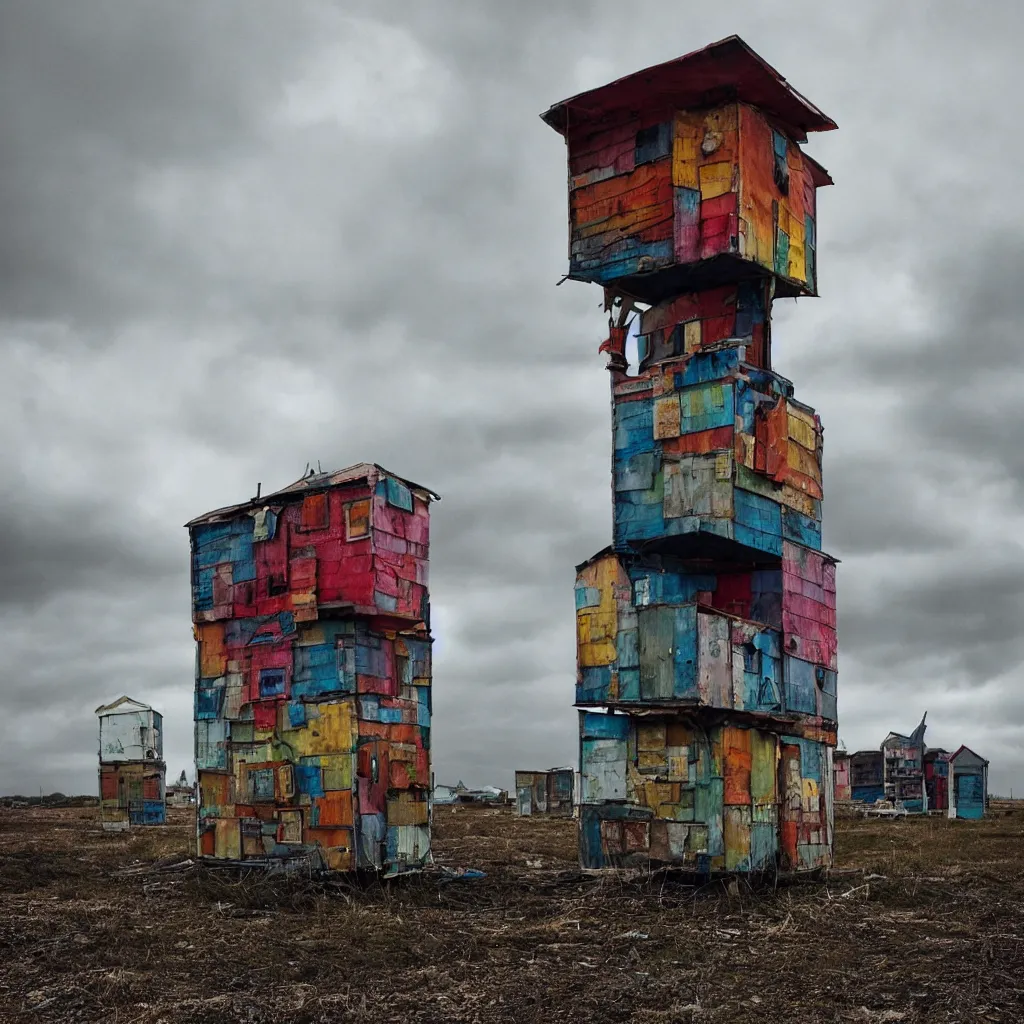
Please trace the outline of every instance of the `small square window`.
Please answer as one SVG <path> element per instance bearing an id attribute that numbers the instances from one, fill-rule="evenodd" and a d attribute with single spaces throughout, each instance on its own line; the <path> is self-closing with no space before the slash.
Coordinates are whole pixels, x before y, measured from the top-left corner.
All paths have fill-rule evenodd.
<path id="1" fill-rule="evenodd" d="M 773 129 L 773 178 L 776 185 L 782 195 L 788 195 L 789 189 L 788 144 L 786 137 Z"/>
<path id="2" fill-rule="evenodd" d="M 285 691 L 285 669 L 261 669 L 259 679 L 260 697 L 265 698 L 283 695 Z"/>
<path id="3" fill-rule="evenodd" d="M 364 538 L 369 536 L 370 528 L 370 499 L 359 500 L 345 504 L 346 540 L 350 541 Z"/>

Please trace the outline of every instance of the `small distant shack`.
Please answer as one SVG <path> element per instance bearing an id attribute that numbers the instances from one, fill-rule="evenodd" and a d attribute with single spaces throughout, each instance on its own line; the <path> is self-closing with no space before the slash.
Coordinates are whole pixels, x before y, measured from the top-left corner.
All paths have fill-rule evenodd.
<path id="1" fill-rule="evenodd" d="M 468 789 L 461 780 L 454 787 L 442 784 L 435 784 L 433 791 L 433 803 L 443 805 L 460 805 L 501 806 L 507 803 L 508 799 L 507 791 L 492 787 L 485 787 L 478 789 Z"/>
<path id="2" fill-rule="evenodd" d="M 553 816 L 572 817 L 573 811 L 574 768 L 555 768 L 544 771 L 515 771 L 516 808 L 519 815 L 524 816 L 543 814 Z"/>
<path id="3" fill-rule="evenodd" d="M 106 830 L 124 830 L 133 825 L 161 825 L 165 823 L 165 767 L 163 759 L 163 733 L 162 716 L 150 706 L 125 695 L 110 704 L 98 707 L 95 712 L 99 720 L 99 790 L 102 827 Z"/>
<path id="4" fill-rule="evenodd" d="M 988 798 L 988 770 L 989 762 L 981 757 L 968 747 L 962 745 L 949 759 L 949 768 L 952 781 L 951 787 L 953 803 L 948 815 L 971 820 L 981 819 L 984 815 Z"/>
<path id="5" fill-rule="evenodd" d="M 924 736 L 926 728 L 926 713 L 916 729 L 909 735 L 890 732 L 882 742 L 885 798 L 895 803 L 901 803 L 910 814 L 926 811 L 923 759 L 926 752 Z"/>
<path id="6" fill-rule="evenodd" d="M 175 784 L 166 787 L 166 805 L 172 807 L 187 807 L 192 805 L 194 801 L 194 787 L 188 784 L 186 773 L 183 769 Z"/>

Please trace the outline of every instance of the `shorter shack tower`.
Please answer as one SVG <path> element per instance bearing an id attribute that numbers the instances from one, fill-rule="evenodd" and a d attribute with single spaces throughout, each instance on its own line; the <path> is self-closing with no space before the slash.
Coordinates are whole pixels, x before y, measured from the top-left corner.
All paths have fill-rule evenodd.
<path id="1" fill-rule="evenodd" d="M 127 696 L 123 696 L 116 701 L 95 710 L 99 720 L 99 781 L 102 827 L 107 830 L 122 830 L 134 825 L 157 825 L 165 823 L 165 764 L 163 760 L 163 733 L 162 716 L 152 708 Z"/>
<path id="2" fill-rule="evenodd" d="M 437 495 L 376 465 L 362 463 L 337 472 L 311 474 L 272 494 L 204 515 L 190 522 L 194 634 L 196 639 L 195 742 L 198 789 L 198 848 L 201 856 L 229 862 L 334 870 L 372 869 L 395 873 L 420 867 L 429 860 L 429 824 L 431 669 L 428 587 L 429 504 Z"/>

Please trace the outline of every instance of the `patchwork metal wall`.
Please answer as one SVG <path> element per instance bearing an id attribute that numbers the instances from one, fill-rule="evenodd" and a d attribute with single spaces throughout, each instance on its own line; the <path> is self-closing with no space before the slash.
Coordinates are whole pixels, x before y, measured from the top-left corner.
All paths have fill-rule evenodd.
<path id="1" fill-rule="evenodd" d="M 124 830 L 133 825 L 157 825 L 165 823 L 166 809 L 165 764 L 163 760 L 163 717 L 149 706 L 124 695 L 113 703 L 95 709 L 99 722 L 99 786 L 101 823 L 104 830 Z"/>
<path id="2" fill-rule="evenodd" d="M 338 472 L 311 474 L 275 493 L 205 515 L 190 522 L 194 630 L 197 642 L 195 740 L 198 787 L 198 843 L 201 856 L 226 861 L 312 867 L 330 870 L 372 869 L 391 873 L 418 868 L 429 860 L 429 823 L 431 671 L 428 586 L 429 503 L 436 495 L 373 464 L 360 464 Z"/>
<path id="3" fill-rule="evenodd" d="M 581 786 L 580 861 L 587 869 L 663 862 L 705 871 L 812 870 L 830 864 L 837 681 L 835 560 L 821 551 L 822 427 L 815 411 L 796 399 L 793 384 L 772 369 L 771 315 L 774 298 L 817 293 L 815 188 L 832 182 L 825 170 L 800 150 L 808 132 L 836 127 L 735 36 L 723 42 L 555 105 L 543 117 L 565 137 L 569 155 L 570 278 L 603 284 L 610 318 L 607 351 L 612 393 L 613 527 L 612 544 L 576 569 Z M 638 337 L 635 357 L 626 356 L 629 335 Z"/>
<path id="4" fill-rule="evenodd" d="M 574 770 L 569 768 L 542 771 L 515 771 L 516 812 L 521 816 L 542 815 L 571 817 L 574 809 Z"/>

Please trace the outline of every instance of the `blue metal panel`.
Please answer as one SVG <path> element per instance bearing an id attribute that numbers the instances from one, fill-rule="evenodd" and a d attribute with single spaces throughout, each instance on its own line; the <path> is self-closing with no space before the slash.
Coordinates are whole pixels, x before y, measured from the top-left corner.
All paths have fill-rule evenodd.
<path id="1" fill-rule="evenodd" d="M 653 398 L 647 397 L 641 399 L 616 403 L 614 410 L 614 445 L 616 461 L 642 451 L 653 451 L 659 448 L 653 436 Z"/>
<path id="2" fill-rule="evenodd" d="M 656 478 L 654 491 L 643 491 L 621 492 L 616 496 L 615 511 L 615 538 L 617 545 L 629 541 L 652 539 L 663 535 L 665 531 L 665 522 L 663 513 L 662 476 L 660 472 Z"/>
<path id="3" fill-rule="evenodd" d="M 984 787 L 983 776 L 979 773 L 967 773 L 954 769 L 954 793 L 956 804 L 956 817 L 971 820 L 981 819 L 984 815 Z"/>
<path id="4" fill-rule="evenodd" d="M 649 491 L 653 486 L 655 477 L 660 467 L 660 458 L 657 452 L 639 452 L 624 458 L 615 459 L 615 490 L 619 492 L 626 491 Z"/>
<path id="5" fill-rule="evenodd" d="M 374 592 L 374 603 L 380 610 L 393 612 L 397 610 L 397 597 L 385 594 L 376 590 Z"/>
<path id="6" fill-rule="evenodd" d="M 624 715 L 615 715 L 592 712 L 581 712 L 581 721 L 580 734 L 582 739 L 620 739 L 624 741 L 628 738 L 629 732 L 630 719 Z"/>
<path id="7" fill-rule="evenodd" d="M 871 804 L 884 797 L 884 787 L 880 784 L 873 785 L 855 786 L 851 788 L 851 797 L 853 800 Z"/>
<path id="8" fill-rule="evenodd" d="M 627 629 L 618 631 L 616 638 L 616 657 L 617 665 L 620 670 L 624 668 L 630 669 L 639 667 L 638 635 L 636 629 Z"/>
<path id="9" fill-rule="evenodd" d="M 570 275 L 603 284 L 640 272 L 641 261 L 653 260 L 656 268 L 672 262 L 674 255 L 674 244 L 671 239 L 659 241 L 645 242 L 630 238 L 606 247 L 604 255 L 591 258 L 581 258 L 575 254 L 570 257 Z"/>
<path id="10" fill-rule="evenodd" d="M 357 645 L 355 649 L 355 669 L 358 674 L 373 676 L 379 678 L 387 678 L 389 673 L 387 663 L 386 653 L 378 636 L 366 635 L 358 638 Z"/>
<path id="11" fill-rule="evenodd" d="M 687 388 L 680 391 L 680 404 L 681 410 L 680 435 L 734 425 L 735 415 L 735 399 L 733 385 L 729 383 L 716 383 L 712 382 Z"/>
<path id="12" fill-rule="evenodd" d="M 610 696 L 611 676 L 611 666 L 586 666 L 581 668 L 576 690 L 576 703 L 608 702 Z"/>
<path id="13" fill-rule="evenodd" d="M 789 507 L 782 507 L 782 534 L 785 539 L 797 543 L 814 550 L 821 550 L 821 523 Z"/>
<path id="14" fill-rule="evenodd" d="M 698 654 L 697 613 L 696 606 L 692 604 L 674 608 L 674 630 L 673 671 L 674 677 L 673 696 L 679 699 L 695 699 L 698 694 Z"/>
<path id="15" fill-rule="evenodd" d="M 663 572 L 641 568 L 632 568 L 629 573 L 638 606 L 660 604 L 677 605 L 693 601 L 699 591 L 713 591 L 716 587 L 716 576 L 709 574 L 694 574 L 671 572 Z"/>
<path id="16" fill-rule="evenodd" d="M 294 765 L 295 786 L 299 793 L 311 797 L 320 797 L 324 796 L 322 773 L 320 765 L 300 762 Z"/>
<path id="17" fill-rule="evenodd" d="M 196 611 L 207 611 L 213 609 L 213 581 L 215 574 L 215 569 L 211 567 L 197 570 L 195 574 L 193 588 L 193 603 Z"/>
<path id="18" fill-rule="evenodd" d="M 640 672 L 638 667 L 634 668 L 619 668 L 619 700 L 624 701 L 640 701 Z"/>
<path id="19" fill-rule="evenodd" d="M 778 503 L 739 488 L 734 488 L 734 512 L 735 516 L 734 537 L 736 541 L 756 549 L 781 556 L 782 550 L 782 531 L 781 508 Z"/>
<path id="20" fill-rule="evenodd" d="M 674 373 L 674 386 L 677 391 L 687 387 L 721 380 L 739 370 L 739 352 L 737 347 L 706 352 L 697 352 L 692 355 L 683 371 Z"/>
<path id="21" fill-rule="evenodd" d="M 204 680 L 196 687 L 194 703 L 194 716 L 196 720 L 205 719 L 215 719 L 220 718 L 223 701 L 224 687 L 211 680 Z"/>
<path id="22" fill-rule="evenodd" d="M 303 702 L 294 700 L 288 703 L 288 711 L 289 725 L 294 728 L 302 727 L 306 722 L 306 707 Z"/>
<path id="23" fill-rule="evenodd" d="M 386 479 L 386 500 L 390 505 L 409 512 L 413 511 L 413 500 L 411 491 L 407 486 L 389 475 Z"/>
<path id="24" fill-rule="evenodd" d="M 776 864 L 778 845 L 777 828 L 773 823 L 754 821 L 751 827 L 750 867 L 751 871 L 760 871 L 774 868 Z"/>
<path id="25" fill-rule="evenodd" d="M 575 600 L 577 610 L 584 608 L 599 606 L 601 596 L 600 589 L 595 587 L 581 586 L 575 587 Z"/>
<path id="26" fill-rule="evenodd" d="M 165 823 L 166 818 L 165 803 L 162 801 L 143 801 L 142 809 L 143 811 L 143 823 L 147 825 L 161 825 Z"/>
<path id="27" fill-rule="evenodd" d="M 815 676 L 815 666 L 809 662 L 786 655 L 784 659 L 784 667 L 786 702 L 786 711 L 814 715 L 818 714 L 817 687 Z"/>

